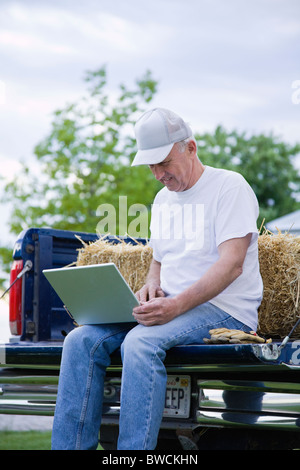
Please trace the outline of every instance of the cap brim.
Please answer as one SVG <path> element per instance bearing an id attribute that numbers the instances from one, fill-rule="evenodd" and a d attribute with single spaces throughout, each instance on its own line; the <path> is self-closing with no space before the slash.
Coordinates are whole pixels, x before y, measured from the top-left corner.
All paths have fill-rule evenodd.
<path id="1" fill-rule="evenodd" d="M 170 152 L 174 144 L 175 143 L 172 143 L 165 146 L 160 147 L 151 149 L 143 150 L 139 150 L 136 155 L 131 165 L 132 166 L 144 165 L 157 164 L 163 161 L 167 156 Z"/>

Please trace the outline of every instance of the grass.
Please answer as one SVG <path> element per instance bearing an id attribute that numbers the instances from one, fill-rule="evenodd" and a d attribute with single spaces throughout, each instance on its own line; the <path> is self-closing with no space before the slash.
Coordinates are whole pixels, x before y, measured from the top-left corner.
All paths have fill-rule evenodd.
<path id="1" fill-rule="evenodd" d="M 16 431 L 0 431 L 0 450 L 51 450 L 51 431 Z"/>
<path id="2" fill-rule="evenodd" d="M 51 431 L 0 431 L 0 450 L 51 450 Z M 99 443 L 97 450 L 103 450 Z"/>

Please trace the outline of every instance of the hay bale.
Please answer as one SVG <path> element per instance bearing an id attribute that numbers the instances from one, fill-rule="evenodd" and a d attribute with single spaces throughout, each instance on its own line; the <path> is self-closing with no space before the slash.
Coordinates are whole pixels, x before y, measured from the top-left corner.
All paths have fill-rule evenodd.
<path id="1" fill-rule="evenodd" d="M 299 298 L 300 284 L 300 238 L 287 233 L 272 234 L 268 231 L 259 236 L 258 241 L 260 269 L 264 285 L 263 299 L 259 311 L 259 325 L 258 330 L 260 334 L 264 336 L 283 337 L 287 335 L 295 324 L 300 314 Z M 300 332 L 299 327 L 294 331 L 294 336 L 299 336 Z"/>
<path id="2" fill-rule="evenodd" d="M 117 267 L 128 284 L 135 293 L 144 285 L 152 258 L 152 248 L 147 244 L 138 243 L 135 239 L 135 244 L 131 243 L 127 243 L 120 239 L 116 239 L 117 243 L 113 243 L 104 236 L 95 242 L 87 244 L 80 239 L 83 244 L 83 248 L 79 249 L 76 265 L 78 266 L 87 265 L 109 263 L 114 263 Z"/>

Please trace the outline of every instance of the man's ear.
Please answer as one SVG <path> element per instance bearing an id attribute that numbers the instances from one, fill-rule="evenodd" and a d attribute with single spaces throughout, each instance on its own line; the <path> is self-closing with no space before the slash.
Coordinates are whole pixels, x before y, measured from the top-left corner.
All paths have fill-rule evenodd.
<path id="1" fill-rule="evenodd" d="M 188 143 L 188 151 L 191 156 L 195 155 L 197 152 L 197 146 L 194 140 L 190 140 Z"/>

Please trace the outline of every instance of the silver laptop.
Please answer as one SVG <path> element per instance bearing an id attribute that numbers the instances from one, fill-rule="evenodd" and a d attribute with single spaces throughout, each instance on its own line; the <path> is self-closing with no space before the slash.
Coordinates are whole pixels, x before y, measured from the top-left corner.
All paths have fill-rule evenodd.
<path id="1" fill-rule="evenodd" d="M 132 314 L 132 309 L 139 304 L 137 299 L 117 268 L 114 263 L 101 264 L 75 267 L 71 267 L 42 270 L 45 276 L 61 299 L 66 309 L 70 315 L 79 325 L 90 324 L 98 324 L 128 322 L 136 322 Z"/>

